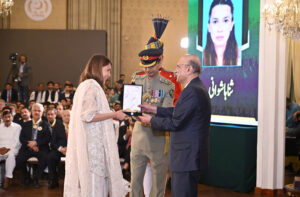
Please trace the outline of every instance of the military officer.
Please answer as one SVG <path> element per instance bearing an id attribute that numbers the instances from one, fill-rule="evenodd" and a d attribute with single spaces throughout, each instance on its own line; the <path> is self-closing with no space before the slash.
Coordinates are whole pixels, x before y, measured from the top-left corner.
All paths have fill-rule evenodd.
<path id="1" fill-rule="evenodd" d="M 150 125 L 144 125 L 138 121 L 137 121 L 134 126 L 132 137 L 131 146 L 131 185 L 132 191 L 130 195 L 132 197 L 139 197 L 143 196 L 143 180 L 148 161 L 150 159 L 152 176 L 152 188 L 150 194 L 151 197 L 163 197 L 164 195 L 167 175 L 167 158 L 166 147 L 168 146 L 167 133 L 162 133 L 158 134 L 152 131 Z M 134 73 L 132 79 L 132 83 L 143 85 L 143 102 L 146 102 L 152 105 L 164 107 L 169 107 L 173 106 L 174 98 L 174 93 L 179 94 L 181 90 L 181 86 L 176 82 L 176 78 L 173 72 L 169 72 L 162 68 L 163 52 L 163 43 L 160 38 L 168 22 L 167 20 L 159 18 L 154 18 L 153 20 L 155 31 L 155 35 L 149 40 L 145 50 L 141 51 L 139 54 L 140 60 L 140 64 L 145 70 Z"/>

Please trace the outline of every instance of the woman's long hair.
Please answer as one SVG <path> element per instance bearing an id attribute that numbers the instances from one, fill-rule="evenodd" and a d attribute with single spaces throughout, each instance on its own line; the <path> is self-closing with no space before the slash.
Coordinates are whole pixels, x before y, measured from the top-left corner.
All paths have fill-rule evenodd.
<path id="1" fill-rule="evenodd" d="M 89 60 L 84 70 L 81 74 L 80 76 L 79 83 L 80 83 L 88 79 L 93 79 L 97 81 L 102 88 L 104 87 L 103 78 L 102 68 L 110 64 L 112 65 L 111 61 L 105 56 L 104 55 L 96 54 L 89 59 Z"/>
<path id="2" fill-rule="evenodd" d="M 227 41 L 225 50 L 223 58 L 223 65 L 236 65 L 237 63 L 238 49 L 237 43 L 235 37 L 235 25 L 233 25 L 233 27 L 230 33 L 229 37 Z M 217 65 L 216 61 L 217 59 L 217 55 L 215 49 L 214 44 L 211 38 L 211 35 L 209 31 L 207 31 L 207 41 L 206 46 L 204 52 L 203 61 L 203 65 L 206 66 L 213 66 Z M 218 5 L 227 5 L 231 7 L 232 20 L 233 22 L 233 5 L 231 1 L 232 0 L 214 0 L 212 4 L 211 5 L 209 13 L 209 24 L 212 11 L 213 8 Z"/>

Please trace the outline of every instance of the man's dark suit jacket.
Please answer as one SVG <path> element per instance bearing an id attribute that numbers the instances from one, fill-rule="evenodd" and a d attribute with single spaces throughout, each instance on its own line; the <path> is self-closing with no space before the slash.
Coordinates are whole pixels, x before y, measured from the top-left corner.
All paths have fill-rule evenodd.
<path id="1" fill-rule="evenodd" d="M 200 79 L 197 77 L 192 80 L 182 92 L 177 101 L 175 107 L 165 108 L 158 107 L 156 116 L 151 119 L 151 126 L 154 131 L 171 131 L 170 136 L 169 168 L 171 172 L 194 171 L 202 171 L 208 167 L 209 143 L 209 133 L 211 113 L 211 105 L 209 96 L 206 88 Z"/>
<path id="2" fill-rule="evenodd" d="M 41 126 L 42 128 L 42 130 L 40 131 L 36 131 L 38 132 L 36 142 L 39 149 L 40 150 L 45 150 L 45 151 L 49 150 L 49 144 L 51 137 L 51 129 L 49 123 L 43 120 L 39 123 L 40 128 Z M 32 120 L 27 122 L 26 122 L 22 125 L 22 129 L 20 135 L 20 139 L 21 145 L 22 143 L 21 149 L 26 149 L 28 148 L 27 144 L 29 143 L 27 142 L 32 140 L 32 131 L 33 125 Z"/>
<path id="3" fill-rule="evenodd" d="M 17 102 L 18 100 L 18 94 L 16 90 L 14 89 L 12 89 L 11 92 L 11 102 Z M 1 98 L 7 102 L 7 90 L 5 89 L 2 91 Z"/>
<path id="4" fill-rule="evenodd" d="M 61 99 L 65 99 L 68 97 L 65 96 L 65 92 L 63 91 L 64 92 L 60 92 L 59 95 L 59 101 L 63 100 Z M 67 98 L 71 98 L 69 99 L 73 100 L 74 94 L 75 93 L 70 93 L 69 97 Z"/>
<path id="5" fill-rule="evenodd" d="M 63 147 L 67 146 L 67 141 L 65 128 L 62 122 L 58 120 L 57 121 L 54 127 L 52 127 L 51 147 L 52 150 L 58 150 L 58 149 L 60 146 Z"/>
<path id="6" fill-rule="evenodd" d="M 21 85 L 24 86 L 28 86 L 29 84 L 29 79 L 31 75 L 32 71 L 31 67 L 26 63 L 25 64 L 24 68 L 23 66 L 23 71 L 21 79 Z M 16 69 L 15 74 L 17 76 L 19 72 L 20 67 L 20 63 L 17 67 L 17 71 Z"/>

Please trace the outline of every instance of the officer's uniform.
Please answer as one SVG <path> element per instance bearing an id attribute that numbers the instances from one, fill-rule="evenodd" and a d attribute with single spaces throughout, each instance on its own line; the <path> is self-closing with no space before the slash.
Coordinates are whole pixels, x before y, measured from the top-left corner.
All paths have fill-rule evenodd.
<path id="1" fill-rule="evenodd" d="M 142 122 L 137 121 L 134 126 L 132 135 L 131 148 L 131 187 L 132 191 L 130 195 L 132 197 L 143 197 L 143 181 L 148 159 L 151 163 L 152 181 L 152 188 L 150 193 L 150 197 L 163 197 L 164 195 L 167 175 L 167 155 L 166 148 L 168 145 L 168 133 L 158 132 L 153 132 L 150 125 L 142 125 Z M 132 82 L 138 85 L 143 85 L 143 102 L 156 106 L 163 107 L 172 107 L 174 100 L 174 93 L 178 91 L 178 86 L 181 91 L 181 86 L 176 82 L 176 78 L 173 72 L 170 72 L 160 68 L 159 74 L 150 80 L 145 71 L 135 72 L 132 77 Z M 155 66 L 158 61 L 162 58 L 163 50 L 163 42 L 159 39 L 163 31 L 159 32 L 162 28 L 157 28 L 167 24 L 166 19 L 153 19 L 156 37 L 151 37 L 146 46 L 146 49 L 139 53 L 140 59 L 140 65 L 143 67 L 150 67 Z"/>
<path id="2" fill-rule="evenodd" d="M 140 122 L 136 122 L 133 130 L 131 146 L 131 162 L 132 178 L 131 176 L 132 184 L 132 197 L 142 196 L 143 188 L 143 180 L 148 158 L 151 162 L 152 180 L 152 188 L 150 196 L 164 196 L 167 171 L 167 154 L 165 153 L 166 139 L 165 133 L 153 132 L 150 126 L 141 124 Z M 143 85 L 143 101 L 155 106 L 164 107 L 171 107 L 173 104 L 174 88 L 174 84 L 169 80 L 158 74 L 154 79 L 149 80 L 146 73 L 140 74 L 144 72 L 138 72 L 133 75 L 134 84 Z"/>

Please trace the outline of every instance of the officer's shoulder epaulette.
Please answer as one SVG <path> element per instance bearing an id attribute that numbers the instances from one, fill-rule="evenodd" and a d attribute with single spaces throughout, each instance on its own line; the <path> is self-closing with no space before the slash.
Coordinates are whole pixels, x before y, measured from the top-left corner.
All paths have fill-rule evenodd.
<path id="1" fill-rule="evenodd" d="M 176 82 L 176 77 L 173 71 L 169 71 L 163 68 L 161 68 L 160 71 L 160 75 L 164 77 L 165 78 L 170 79 L 168 80 L 174 81 L 175 80 Z"/>
<path id="2" fill-rule="evenodd" d="M 146 72 L 144 71 L 138 71 L 134 73 L 133 73 L 132 77 L 132 81 L 135 81 L 137 79 L 141 79 L 145 77 L 146 77 Z"/>
<path id="3" fill-rule="evenodd" d="M 173 82 L 169 79 L 161 75 L 160 74 L 159 80 L 163 83 L 168 84 L 166 85 L 171 85 L 172 83 Z"/>

